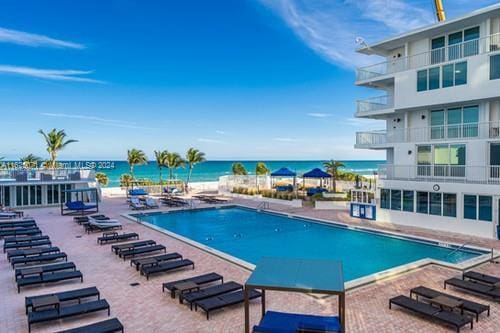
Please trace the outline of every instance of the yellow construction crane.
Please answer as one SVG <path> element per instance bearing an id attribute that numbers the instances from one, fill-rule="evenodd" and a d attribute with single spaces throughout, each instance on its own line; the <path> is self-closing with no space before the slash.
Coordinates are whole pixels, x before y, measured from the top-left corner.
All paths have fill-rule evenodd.
<path id="1" fill-rule="evenodd" d="M 446 19 L 446 17 L 442 0 L 434 0 L 436 13 L 438 21 L 441 22 L 445 21 Z"/>

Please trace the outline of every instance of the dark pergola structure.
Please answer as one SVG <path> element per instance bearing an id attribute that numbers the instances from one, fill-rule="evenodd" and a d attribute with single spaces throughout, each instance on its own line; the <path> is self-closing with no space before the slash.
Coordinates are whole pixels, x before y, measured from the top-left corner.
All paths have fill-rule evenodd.
<path id="1" fill-rule="evenodd" d="M 99 193 L 97 188 L 83 188 L 79 189 L 75 189 L 62 191 L 62 194 L 65 200 L 61 200 L 60 208 L 61 210 L 61 215 L 75 215 L 82 214 L 80 215 L 95 213 L 99 212 Z M 84 196 L 85 192 L 86 193 L 94 194 L 95 202 L 89 203 L 90 202 L 85 203 Z"/>
<path id="2" fill-rule="evenodd" d="M 249 295 L 252 290 L 257 289 L 262 291 L 262 316 L 261 325 L 270 325 L 269 320 L 266 324 L 266 305 L 265 290 L 271 290 L 278 291 L 338 295 L 338 317 L 333 317 L 311 316 L 296 314 L 281 313 L 272 311 L 274 319 L 281 317 L 282 321 L 281 324 L 286 323 L 288 329 L 294 331 L 299 327 L 294 327 L 296 322 L 304 322 L 303 317 L 307 317 L 310 322 L 316 321 L 313 325 L 321 324 L 330 325 L 337 323 L 341 332 L 345 332 L 345 293 L 342 263 L 338 261 L 330 260 L 283 258 L 262 258 L 258 263 L 255 269 L 245 284 L 245 333 L 250 333 L 249 308 Z"/>
<path id="3" fill-rule="evenodd" d="M 295 190 L 296 184 L 296 175 L 298 175 L 294 172 L 285 167 L 278 169 L 270 174 L 271 178 L 271 189 L 273 186 L 273 179 L 276 178 L 293 178 L 293 187 Z"/>

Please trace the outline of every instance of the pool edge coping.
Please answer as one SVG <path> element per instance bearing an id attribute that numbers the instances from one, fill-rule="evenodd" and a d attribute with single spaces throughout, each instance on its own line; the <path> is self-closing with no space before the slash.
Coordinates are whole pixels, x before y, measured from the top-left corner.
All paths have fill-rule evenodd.
<path id="1" fill-rule="evenodd" d="M 460 263 L 455 264 L 435 259 L 427 258 L 414 261 L 387 269 L 345 282 L 345 289 L 348 291 L 363 287 L 381 281 L 400 276 L 411 271 L 431 265 L 435 265 L 459 271 L 463 271 L 477 266 L 500 257 L 500 251 L 492 249 L 488 249 L 473 245 L 464 247 L 473 250 L 480 251 L 485 253 L 474 258 L 468 259 Z M 435 239 L 412 235 L 408 235 L 401 232 L 384 231 L 362 226 L 354 226 L 341 222 L 328 220 L 266 209 L 260 209 L 240 204 L 225 204 L 194 209 L 194 210 L 215 209 L 226 207 L 237 207 L 256 211 L 281 215 L 285 217 L 299 218 L 312 221 L 313 223 L 317 223 L 347 228 L 347 229 L 384 235 L 409 241 L 431 243 L 436 246 L 446 247 L 446 245 L 458 248 L 463 245 L 452 242 L 446 242 Z M 253 271 L 256 266 L 246 261 L 196 241 L 147 222 L 141 220 L 131 215 L 140 214 L 138 211 L 129 211 L 119 215 L 123 217 L 178 240 L 248 270 Z M 159 210 L 149 211 L 150 214 L 164 213 L 184 211 L 193 209 L 185 209 L 182 208 L 165 211 Z"/>

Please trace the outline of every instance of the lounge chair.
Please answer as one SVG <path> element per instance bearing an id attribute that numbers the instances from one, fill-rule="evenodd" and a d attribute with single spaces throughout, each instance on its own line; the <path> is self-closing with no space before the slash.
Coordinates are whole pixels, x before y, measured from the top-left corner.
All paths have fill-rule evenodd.
<path id="1" fill-rule="evenodd" d="M 42 233 L 40 229 L 36 227 L 34 228 L 19 228 L 3 230 L 0 231 L 0 238 L 4 237 L 13 236 L 30 236 L 41 235 Z"/>
<path id="2" fill-rule="evenodd" d="M 244 291 L 238 291 L 230 293 L 221 295 L 205 299 L 195 302 L 195 306 L 203 309 L 206 313 L 207 320 L 208 321 L 210 312 L 230 306 L 243 303 L 244 301 Z M 255 299 L 261 297 L 261 293 L 255 290 L 251 290 L 249 294 L 249 300 Z"/>
<path id="3" fill-rule="evenodd" d="M 117 255 L 119 255 L 121 251 L 124 251 L 140 247 L 154 245 L 157 243 L 153 240 L 143 240 L 145 241 L 140 241 L 136 242 L 114 245 L 111 246 L 111 251 L 115 253 Z"/>
<path id="4" fill-rule="evenodd" d="M 154 266 L 141 267 L 141 275 L 145 275 L 148 280 L 151 274 L 162 273 L 167 272 L 178 269 L 191 266 L 193 270 L 195 267 L 194 262 L 188 259 L 182 259 L 180 260 L 168 261 L 160 263 Z"/>
<path id="5" fill-rule="evenodd" d="M 164 261 L 174 260 L 184 258 L 179 253 L 173 252 L 175 253 L 169 253 L 162 255 L 137 259 L 132 259 L 130 265 L 134 265 L 136 266 L 136 270 L 139 271 L 141 267 L 146 266 L 151 266 Z"/>
<path id="6" fill-rule="evenodd" d="M 163 283 L 162 288 L 162 292 L 165 292 L 165 289 L 169 290 L 172 298 L 175 298 L 175 294 L 177 290 L 176 286 L 182 283 L 190 282 L 198 285 L 199 286 L 219 281 L 224 282 L 223 276 L 213 272 L 211 273 L 205 274 L 185 279 L 174 281 Z"/>
<path id="7" fill-rule="evenodd" d="M 130 199 L 130 203 L 129 206 L 134 210 L 140 210 L 148 208 L 143 204 L 138 200 L 140 199 L 133 197 Z"/>
<path id="8" fill-rule="evenodd" d="M 88 224 L 85 225 L 86 232 L 89 233 L 93 231 L 99 231 L 117 229 L 122 229 L 122 225 L 118 220 L 112 219 L 96 219 L 90 218 Z"/>
<path id="9" fill-rule="evenodd" d="M 17 214 L 13 212 L 0 212 L 0 219 L 9 219 L 17 217 Z"/>
<path id="10" fill-rule="evenodd" d="M 23 258 L 15 258 L 11 260 L 11 264 L 14 269 L 17 265 L 27 265 L 36 263 L 40 263 L 62 259 L 67 262 L 67 257 L 66 253 L 62 252 L 58 253 L 50 254 L 36 256 L 32 256 Z"/>
<path id="11" fill-rule="evenodd" d="M 38 300 L 47 297 L 52 296 L 56 296 L 61 304 L 63 302 L 73 301 L 77 300 L 80 303 L 82 299 L 93 297 L 97 297 L 98 301 L 100 298 L 100 293 L 96 287 L 91 287 L 85 288 L 66 291 L 55 293 L 34 296 L 30 296 L 25 298 L 25 304 L 26 314 L 28 314 L 32 308 L 34 300 Z"/>
<path id="12" fill-rule="evenodd" d="M 26 220 L 28 221 L 23 221 L 12 223 L 1 223 L 0 226 L 0 230 L 10 229 L 15 228 L 22 228 L 35 227 L 37 226 L 35 221 L 33 220 Z"/>
<path id="13" fill-rule="evenodd" d="M 79 271 L 63 271 L 61 272 L 43 273 L 39 275 L 35 275 L 17 279 L 17 285 L 18 293 L 20 292 L 20 288 L 22 287 L 41 284 L 52 283 L 73 279 L 80 279 L 83 284 L 83 274 Z"/>
<path id="14" fill-rule="evenodd" d="M 128 191 L 129 196 L 133 197 L 136 196 L 147 196 L 148 194 L 148 192 L 141 188 L 137 188 L 139 189 L 132 189 Z"/>
<path id="15" fill-rule="evenodd" d="M 118 242 L 135 239 L 139 239 L 139 235 L 136 233 L 125 233 L 121 234 L 116 233 L 114 234 L 103 235 L 102 237 L 97 237 L 97 243 L 101 245 L 106 244 L 110 242 Z"/>
<path id="16" fill-rule="evenodd" d="M 478 282 L 459 279 L 460 278 L 452 278 L 444 281 L 444 289 L 446 289 L 446 285 L 450 285 L 454 287 L 481 295 L 482 296 L 486 296 L 498 300 L 500 299 L 500 288 L 495 288 L 495 286 L 490 285 L 486 285 Z"/>
<path id="17" fill-rule="evenodd" d="M 240 284 L 233 281 L 230 281 L 225 283 L 218 285 L 211 286 L 200 290 L 187 293 L 181 294 L 179 298 L 179 302 L 182 303 L 185 301 L 190 305 L 190 309 L 192 310 L 194 302 L 202 300 L 208 298 L 240 290 L 243 290 L 243 285 Z"/>
<path id="18" fill-rule="evenodd" d="M 151 209 L 155 209 L 159 208 L 159 206 L 155 199 L 149 197 L 145 199 L 145 203 L 146 207 Z"/>
<path id="19" fill-rule="evenodd" d="M 49 236 L 45 235 L 40 235 L 36 236 L 32 236 L 14 237 L 8 237 L 4 239 L 4 244 L 13 244 L 25 242 L 37 241 L 44 240 L 48 240 L 50 239 Z"/>
<path id="20" fill-rule="evenodd" d="M 31 241 L 15 243 L 10 243 L 4 244 L 3 249 L 4 253 L 7 250 L 15 250 L 22 249 L 39 247 L 48 246 L 50 247 L 53 243 L 49 240 L 41 240 L 37 241 Z"/>
<path id="21" fill-rule="evenodd" d="M 112 333 L 119 332 L 124 333 L 124 328 L 121 322 L 116 318 L 111 319 L 107 320 L 75 328 L 57 332 L 55 333 Z"/>
<path id="22" fill-rule="evenodd" d="M 59 309 L 51 309 L 36 311 L 29 312 L 28 317 L 28 322 L 29 332 L 31 332 L 31 325 L 37 323 L 49 321 L 57 320 L 69 317 L 81 315 L 104 310 L 108 310 L 108 317 L 110 314 L 110 307 L 108 303 L 104 298 L 99 300 L 76 304 L 59 306 Z"/>
<path id="23" fill-rule="evenodd" d="M 38 269 L 41 270 L 41 273 L 45 273 L 70 270 L 75 271 L 77 266 L 72 262 L 64 262 L 62 263 L 52 264 L 48 265 L 32 267 L 22 268 L 15 269 L 15 278 L 16 282 L 19 278 L 23 278 L 27 276 L 34 275 L 40 275 L 40 273 L 36 272 Z M 34 272 L 33 268 L 37 268 Z"/>
<path id="24" fill-rule="evenodd" d="M 475 314 L 477 323 L 480 314 L 486 311 L 488 316 L 490 315 L 490 305 L 485 305 L 461 298 L 432 289 L 423 286 L 419 286 L 410 290 L 410 299 L 415 295 L 418 302 L 420 296 L 428 300 L 440 296 L 444 296 L 454 300 L 461 301 L 462 305 L 461 309 L 468 312 Z"/>
<path id="25" fill-rule="evenodd" d="M 37 255 L 56 253 L 60 253 L 60 249 L 57 247 L 44 247 L 40 248 L 28 249 L 15 250 L 11 250 L 7 252 L 7 259 L 9 262 L 14 258 L 22 258 Z"/>
<path id="26" fill-rule="evenodd" d="M 414 312 L 426 318 L 446 324 L 455 327 L 457 333 L 459 332 L 461 327 L 470 324 L 471 329 L 473 329 L 473 319 L 466 315 L 441 309 L 432 305 L 415 300 L 406 296 L 401 295 L 390 299 L 389 302 L 389 308 L 391 309 L 393 304 Z"/>
<path id="27" fill-rule="evenodd" d="M 341 327 L 339 319 L 337 316 L 324 316 L 300 314 L 271 311 L 267 311 L 259 324 L 253 328 L 253 333 L 273 333 L 277 332 L 284 333 L 308 332 L 341 333 Z"/>
<path id="28" fill-rule="evenodd" d="M 486 284 L 494 285 L 498 283 L 500 283 L 500 277 L 489 275 L 474 271 L 470 271 L 468 272 L 464 272 L 461 279 L 466 280 L 466 279 L 480 282 Z"/>
<path id="29" fill-rule="evenodd" d="M 149 254 L 153 252 L 157 252 L 162 251 L 166 254 L 166 248 L 164 245 L 158 244 L 156 245 L 146 246 L 123 251 L 119 252 L 119 257 L 123 258 L 124 261 L 129 257 L 133 258 L 138 255 Z"/>

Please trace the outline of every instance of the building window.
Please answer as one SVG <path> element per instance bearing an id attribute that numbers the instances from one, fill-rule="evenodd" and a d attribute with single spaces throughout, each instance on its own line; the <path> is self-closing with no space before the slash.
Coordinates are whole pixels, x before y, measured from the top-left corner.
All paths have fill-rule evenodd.
<path id="1" fill-rule="evenodd" d="M 467 219 L 476 219 L 477 215 L 476 216 L 477 211 L 476 200 L 477 199 L 475 195 L 464 195 L 464 218 Z"/>
<path id="2" fill-rule="evenodd" d="M 391 190 L 391 210 L 401 210 L 401 191 L 399 190 Z"/>
<path id="3" fill-rule="evenodd" d="M 431 63 L 433 64 L 440 63 L 445 61 L 445 38 L 444 36 L 432 39 L 431 44 Z"/>
<path id="4" fill-rule="evenodd" d="M 480 31 L 479 27 L 475 27 L 464 30 L 464 35 L 463 54 L 465 57 L 470 56 L 477 55 L 479 52 L 479 39 Z"/>
<path id="5" fill-rule="evenodd" d="M 479 110 L 479 106 L 469 106 L 463 108 L 463 136 L 466 137 L 477 137 L 478 135 Z"/>
<path id="6" fill-rule="evenodd" d="M 461 62 L 459 63 L 450 64 L 442 66 L 442 75 L 443 79 L 442 86 L 444 88 L 461 85 L 467 84 L 467 62 Z"/>
<path id="7" fill-rule="evenodd" d="M 484 221 L 492 221 L 492 197 L 490 196 L 478 196 L 478 205 L 479 209 L 478 214 L 478 219 Z"/>
<path id="8" fill-rule="evenodd" d="M 498 54 L 490 57 L 490 80 L 500 79 L 500 54 Z"/>
<path id="9" fill-rule="evenodd" d="M 431 113 L 430 117 L 431 135 L 431 139 L 440 139 L 444 138 L 445 113 L 445 111 L 443 110 L 432 110 Z"/>
<path id="10" fill-rule="evenodd" d="M 462 57 L 462 49 L 463 35 L 462 31 L 460 31 L 455 33 L 448 35 L 448 60 L 453 60 L 458 59 Z"/>
<path id="11" fill-rule="evenodd" d="M 462 133 L 461 129 L 462 119 L 462 108 L 453 108 L 447 110 L 447 137 L 450 138 L 460 138 Z"/>
<path id="12" fill-rule="evenodd" d="M 454 75 L 455 73 L 454 64 L 450 64 L 448 65 L 444 65 L 442 68 L 443 84 L 443 88 L 454 86 Z"/>
<path id="13" fill-rule="evenodd" d="M 456 194 L 444 193 L 443 196 L 443 216 L 454 217 L 456 217 L 457 203 L 457 201 Z"/>
<path id="14" fill-rule="evenodd" d="M 422 70 L 417 72 L 417 91 L 424 91 L 428 90 L 428 79 L 427 70 Z"/>
<path id="15" fill-rule="evenodd" d="M 390 190 L 388 189 L 381 189 L 381 196 L 380 203 L 380 207 L 386 209 L 390 209 Z"/>
<path id="16" fill-rule="evenodd" d="M 433 140 L 438 140 L 446 138 L 461 138 L 478 137 L 479 133 L 479 105 L 470 105 L 472 106 L 450 108 L 446 110 L 431 110 L 430 115 L 430 138 Z"/>
<path id="17" fill-rule="evenodd" d="M 454 70 L 455 76 L 455 86 L 467 84 L 467 62 L 461 62 L 455 64 L 455 72 Z"/>
<path id="18" fill-rule="evenodd" d="M 493 202 L 491 196 L 464 195 L 464 218 L 468 219 L 477 220 L 488 221 L 492 221 L 492 210 Z"/>
<path id="19" fill-rule="evenodd" d="M 405 191 L 407 190 L 403 191 L 403 211 L 409 212 L 413 212 L 414 210 L 414 191 Z"/>
<path id="20" fill-rule="evenodd" d="M 429 90 L 433 90 L 441 88 L 440 87 L 440 68 L 438 67 L 433 67 L 435 68 L 430 68 L 429 71 L 428 75 L 429 77 Z"/>
<path id="21" fill-rule="evenodd" d="M 441 216 L 442 214 L 441 209 L 442 201 L 442 197 L 441 193 L 430 193 L 430 214 L 432 215 L 436 215 Z"/>
<path id="22" fill-rule="evenodd" d="M 491 143 L 490 146 L 490 177 L 493 178 L 500 178 L 500 143 Z"/>
<path id="23" fill-rule="evenodd" d="M 418 146 L 417 149 L 417 174 L 420 176 L 430 176 L 431 174 L 432 154 L 432 146 L 428 145 L 424 145 L 426 146 Z"/>
<path id="24" fill-rule="evenodd" d="M 428 204 L 428 192 L 417 192 L 417 212 L 420 213 L 427 214 L 429 213 Z"/>

